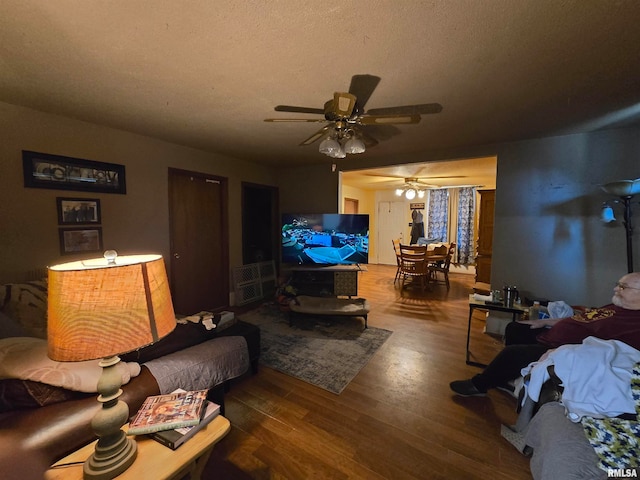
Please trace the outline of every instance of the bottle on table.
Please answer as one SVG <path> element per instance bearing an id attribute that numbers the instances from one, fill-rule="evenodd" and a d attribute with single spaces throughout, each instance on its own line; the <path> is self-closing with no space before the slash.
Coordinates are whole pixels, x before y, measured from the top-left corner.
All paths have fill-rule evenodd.
<path id="1" fill-rule="evenodd" d="M 540 302 L 538 301 L 534 301 L 532 306 L 529 309 L 529 319 L 531 320 L 535 320 L 539 319 L 540 315 Z"/>

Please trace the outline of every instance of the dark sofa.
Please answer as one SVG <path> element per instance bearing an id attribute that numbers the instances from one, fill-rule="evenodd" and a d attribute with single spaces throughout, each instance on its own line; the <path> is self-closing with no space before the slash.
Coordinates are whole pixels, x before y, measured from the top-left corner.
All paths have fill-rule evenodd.
<path id="1" fill-rule="evenodd" d="M 155 344 L 121 356 L 122 361 L 140 364 L 140 373 L 123 386 L 121 400 L 127 404 L 131 415 L 135 413 L 147 396 L 166 393 L 176 388 L 209 388 L 209 398 L 224 407 L 224 391 L 230 379 L 243 374 L 252 367 L 255 372 L 260 350 L 259 328 L 238 321 L 221 331 L 208 330 L 200 323 L 178 324 L 173 332 Z M 0 378 L 0 470 L 2 478 L 41 479 L 43 469 L 71 452 L 95 439 L 90 424 L 92 417 L 100 407 L 96 399 L 97 394 L 74 391 L 29 380 Z M 31 317 L 35 314 L 44 314 L 46 303 L 46 282 L 30 282 L 26 284 L 1 285 L 0 293 L 0 337 L 42 336 L 41 325 Z M 19 322 L 13 322 L 9 315 L 19 317 Z"/>

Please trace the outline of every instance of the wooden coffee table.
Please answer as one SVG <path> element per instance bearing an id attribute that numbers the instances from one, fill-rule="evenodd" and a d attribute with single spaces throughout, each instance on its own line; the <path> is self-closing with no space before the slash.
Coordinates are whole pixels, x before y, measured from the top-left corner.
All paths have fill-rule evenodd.
<path id="1" fill-rule="evenodd" d="M 222 439 L 230 430 L 230 422 L 224 416 L 218 416 L 199 432 L 177 449 L 173 450 L 146 436 L 136 436 L 138 452 L 136 460 L 128 469 L 116 478 L 116 480 L 153 478 L 157 480 L 165 480 L 181 478 L 189 473 L 191 479 L 196 480 L 200 479 L 203 470 L 216 443 Z M 81 480 L 83 476 L 83 462 L 93 453 L 96 442 L 92 442 L 57 462 L 45 473 L 45 480 Z"/>

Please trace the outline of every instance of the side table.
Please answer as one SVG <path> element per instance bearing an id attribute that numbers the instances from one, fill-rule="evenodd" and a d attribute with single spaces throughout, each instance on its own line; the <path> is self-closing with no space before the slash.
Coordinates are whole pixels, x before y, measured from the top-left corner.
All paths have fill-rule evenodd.
<path id="1" fill-rule="evenodd" d="M 527 311 L 527 309 L 515 304 L 513 307 L 508 307 L 501 304 L 489 304 L 482 301 L 475 300 L 472 293 L 469 297 L 469 310 L 468 325 L 466 345 L 466 364 L 483 368 L 488 365 L 479 362 L 471 361 L 470 358 L 470 337 L 472 314 L 475 309 L 482 309 L 492 311 L 506 312 L 512 314 L 512 321 L 516 321 L 518 317 Z"/>
<path id="2" fill-rule="evenodd" d="M 149 437 L 142 435 L 136 437 L 138 451 L 136 460 L 127 470 L 117 477 L 117 480 L 153 478 L 157 480 L 179 479 L 189 473 L 192 480 L 199 480 L 203 470 L 216 443 L 222 439 L 230 430 L 230 422 L 224 417 L 219 415 L 195 435 L 174 451 Z M 83 462 L 93 453 L 96 442 L 92 442 L 57 462 L 45 473 L 45 480 L 83 480 Z"/>

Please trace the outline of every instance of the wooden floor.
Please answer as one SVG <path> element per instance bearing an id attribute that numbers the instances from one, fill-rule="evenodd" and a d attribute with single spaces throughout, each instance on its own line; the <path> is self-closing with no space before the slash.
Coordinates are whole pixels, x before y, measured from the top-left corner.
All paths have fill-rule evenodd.
<path id="1" fill-rule="evenodd" d="M 500 425 L 516 423 L 515 399 L 500 391 L 491 391 L 488 397 L 457 398 L 447 388 L 451 380 L 468 378 L 480 370 L 464 364 L 469 295 L 473 281 L 472 275 L 450 274 L 451 290 L 435 285 L 430 293 L 406 288 L 402 293 L 393 283 L 395 266 L 370 265 L 359 277 L 359 294 L 371 301 L 370 326 L 389 329 L 395 332 L 342 393 L 336 395 L 265 367 L 256 374 L 235 381 L 225 399 L 227 416 L 232 424 L 232 430 L 215 449 L 205 471 L 204 479 L 394 479 L 531 479 L 527 459 L 500 436 Z M 478 360 L 489 360 L 500 347 L 499 342 L 482 332 L 483 323 L 480 311 L 473 322 L 472 350 Z"/>

